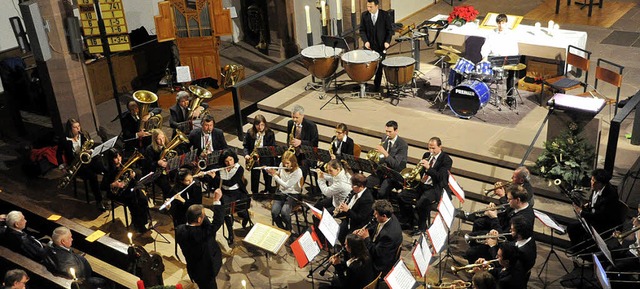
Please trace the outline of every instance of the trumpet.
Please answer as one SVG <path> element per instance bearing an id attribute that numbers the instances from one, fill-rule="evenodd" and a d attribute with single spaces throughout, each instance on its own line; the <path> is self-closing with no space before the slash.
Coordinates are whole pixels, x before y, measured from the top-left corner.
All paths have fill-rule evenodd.
<path id="1" fill-rule="evenodd" d="M 465 217 L 470 217 L 471 215 L 475 215 L 479 217 L 483 215 L 484 213 L 485 212 L 491 210 L 498 210 L 499 213 L 501 213 L 505 211 L 509 206 L 508 202 L 494 207 L 493 208 L 489 207 L 479 210 L 472 212 L 465 212 Z"/>
<path id="2" fill-rule="evenodd" d="M 486 196 L 490 196 L 493 192 L 499 189 L 501 189 L 511 185 L 514 182 L 510 181 L 507 181 L 507 182 L 500 184 L 502 185 L 494 186 L 494 188 L 486 190 L 483 191 Z"/>
<path id="3" fill-rule="evenodd" d="M 456 281 L 445 283 L 438 285 L 425 284 L 425 288 L 430 289 L 449 289 L 453 287 L 451 286 L 456 286 L 452 288 L 454 288 L 458 289 L 465 288 L 471 288 L 472 284 L 471 282 L 466 282 L 462 280 L 456 280 Z"/>
<path id="4" fill-rule="evenodd" d="M 493 263 L 498 261 L 498 259 L 494 259 L 492 260 L 491 260 L 476 264 L 468 264 L 470 265 L 455 267 L 457 266 L 451 266 L 451 269 L 453 274 L 457 274 L 460 271 L 465 271 L 468 273 L 473 273 L 473 269 L 477 267 L 479 267 Z"/>
<path id="5" fill-rule="evenodd" d="M 498 239 L 498 243 L 502 243 L 507 241 L 506 237 L 511 235 L 511 233 L 503 233 L 496 236 L 487 234 L 483 235 L 473 236 L 468 235 L 470 234 L 464 234 L 464 239 L 466 243 L 470 244 L 475 241 L 475 242 L 492 238 L 496 238 Z"/>

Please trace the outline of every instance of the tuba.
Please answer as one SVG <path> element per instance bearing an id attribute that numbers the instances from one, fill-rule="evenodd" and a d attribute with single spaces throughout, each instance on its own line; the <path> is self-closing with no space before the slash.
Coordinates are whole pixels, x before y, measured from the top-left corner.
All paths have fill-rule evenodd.
<path id="1" fill-rule="evenodd" d="M 149 109 L 150 105 L 158 101 L 158 96 L 154 93 L 150 91 L 146 90 L 138 90 L 133 93 L 133 99 L 138 103 L 139 109 L 139 113 L 138 117 L 141 119 L 149 113 Z M 149 130 L 161 127 L 163 121 L 163 117 L 160 115 L 154 115 L 145 122 L 140 121 L 139 131 L 145 130 Z"/>
<path id="2" fill-rule="evenodd" d="M 130 167 L 136 162 L 141 159 L 144 159 L 144 157 L 139 151 L 135 151 L 133 155 L 129 159 L 123 166 L 123 167 L 120 171 L 115 178 L 115 180 L 124 184 L 124 188 L 128 187 L 129 183 L 133 179 L 132 175 L 133 171 Z M 115 195 L 119 195 L 121 191 L 120 188 L 116 188 L 112 188 L 112 193 Z"/>
<path id="3" fill-rule="evenodd" d="M 80 150 L 75 157 L 73 163 L 67 168 L 66 175 L 62 179 L 61 183 L 56 187 L 59 189 L 65 188 L 70 182 L 77 173 L 80 168 L 83 164 L 89 164 L 91 161 L 91 153 L 94 142 L 92 139 L 88 139 L 82 146 Z"/>
<path id="4" fill-rule="evenodd" d="M 225 89 L 235 85 L 239 78 L 241 73 L 244 69 L 245 68 L 241 65 L 231 64 L 232 65 L 227 64 L 229 65 L 225 65 L 222 69 L 222 73 L 221 73 L 223 81 L 222 82 L 222 87 Z"/>
<path id="5" fill-rule="evenodd" d="M 193 119 L 193 114 L 205 99 L 210 99 L 214 96 L 213 95 L 210 91 L 204 88 L 197 85 L 190 85 L 188 88 L 191 93 L 197 97 L 191 101 L 189 108 L 190 113 L 189 114 L 189 119 Z M 199 118 L 201 118 L 208 113 L 207 109 L 201 113 Z"/>
<path id="6" fill-rule="evenodd" d="M 179 130 L 176 130 L 176 134 L 172 140 L 167 144 L 161 153 L 159 160 L 160 159 L 170 159 L 176 156 L 178 154 L 177 153 L 174 149 L 178 146 L 183 143 L 189 143 L 189 139 L 188 138 L 184 133 Z"/>

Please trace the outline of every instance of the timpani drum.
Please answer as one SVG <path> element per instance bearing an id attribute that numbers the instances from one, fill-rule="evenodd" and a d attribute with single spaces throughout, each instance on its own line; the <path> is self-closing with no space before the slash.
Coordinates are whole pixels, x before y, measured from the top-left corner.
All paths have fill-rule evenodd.
<path id="1" fill-rule="evenodd" d="M 380 55 L 378 52 L 370 50 L 353 50 L 345 53 L 341 56 L 342 64 L 348 75 L 352 80 L 359 83 L 363 83 L 369 80 L 374 76 L 380 60 Z"/>
<path id="2" fill-rule="evenodd" d="M 389 57 L 382 61 L 384 73 L 388 82 L 393 85 L 400 86 L 410 83 L 413 78 L 415 59 L 409 57 L 403 56 L 398 57 Z"/>
<path id="3" fill-rule="evenodd" d="M 335 53 L 333 48 L 323 45 L 313 45 L 302 50 L 301 54 L 303 58 L 303 61 L 307 67 L 308 71 L 315 77 L 321 79 L 325 79 L 331 76 L 336 71 L 339 62 L 338 60 L 343 51 L 341 48 L 335 48 Z"/>

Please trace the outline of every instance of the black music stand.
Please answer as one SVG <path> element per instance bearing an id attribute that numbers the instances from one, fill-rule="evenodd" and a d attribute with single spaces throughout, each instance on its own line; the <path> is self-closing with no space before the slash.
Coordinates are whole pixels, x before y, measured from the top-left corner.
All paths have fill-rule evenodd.
<path id="1" fill-rule="evenodd" d="M 361 171 L 366 172 L 371 174 L 375 174 L 377 167 L 377 165 L 373 162 L 370 160 L 362 158 L 360 158 L 356 160 Z"/>
<path id="2" fill-rule="evenodd" d="M 347 43 L 345 38 L 333 36 L 322 35 L 321 38 L 324 45 L 332 47 L 335 55 L 335 49 L 340 48 L 345 51 L 349 51 L 349 47 Z M 349 107 L 346 104 L 342 98 L 338 95 L 337 91 L 338 89 L 336 72 L 334 72 L 334 96 L 327 101 L 320 109 L 321 110 L 329 103 L 335 98 L 337 105 L 339 100 L 347 110 L 350 111 Z"/>
<path id="3" fill-rule="evenodd" d="M 554 224 L 548 224 L 541 220 L 543 219 L 538 218 L 543 224 L 551 230 L 551 245 L 550 250 L 546 257 L 544 262 L 537 275 L 540 280 L 543 281 L 544 287 L 542 288 L 546 288 L 547 286 L 552 284 L 559 280 L 559 279 L 554 280 L 548 283 L 547 277 L 548 267 L 549 269 L 548 263 L 552 255 L 554 255 L 566 273 L 568 274 L 569 272 L 557 253 L 554 248 L 554 233 L 555 229 L 550 225 Z M 545 271 L 545 279 L 540 278 L 543 271 Z M 550 220 L 557 225 L 557 222 L 547 215 Z M 561 230 L 560 233 L 564 233 Z M 547 271 L 544 269 L 547 268 Z"/>
<path id="4" fill-rule="evenodd" d="M 360 164 L 356 158 L 352 155 L 345 154 L 341 154 L 338 158 L 342 159 L 343 160 L 348 164 L 352 171 L 356 172 L 362 170 L 360 166 Z"/>

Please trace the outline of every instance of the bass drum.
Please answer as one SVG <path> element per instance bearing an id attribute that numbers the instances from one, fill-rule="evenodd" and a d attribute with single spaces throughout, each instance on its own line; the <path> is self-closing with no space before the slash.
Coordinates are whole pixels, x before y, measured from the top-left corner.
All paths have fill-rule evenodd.
<path id="1" fill-rule="evenodd" d="M 307 67 L 308 71 L 315 77 L 321 79 L 325 79 L 331 76 L 337 69 L 339 61 L 339 56 L 344 51 L 340 48 L 336 48 L 334 53 L 334 48 L 323 45 L 314 45 L 306 48 L 302 50 L 301 54 L 303 58 L 303 62 Z"/>
<path id="2" fill-rule="evenodd" d="M 380 55 L 378 52 L 370 50 L 353 50 L 345 53 L 341 56 L 342 64 L 348 75 L 352 80 L 358 83 L 363 83 L 369 81 L 374 76 L 380 61 Z"/>
<path id="3" fill-rule="evenodd" d="M 488 102 L 490 98 L 490 88 L 483 82 L 475 80 L 466 80 L 451 90 L 448 101 L 449 106 L 454 113 L 459 117 L 468 119 L 477 113 L 479 109 L 483 108 Z"/>

